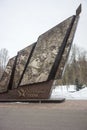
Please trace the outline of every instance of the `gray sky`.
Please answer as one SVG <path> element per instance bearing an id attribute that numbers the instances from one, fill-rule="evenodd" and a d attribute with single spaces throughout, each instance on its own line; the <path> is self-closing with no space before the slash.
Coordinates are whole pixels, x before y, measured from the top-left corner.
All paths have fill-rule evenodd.
<path id="1" fill-rule="evenodd" d="M 81 47 L 87 51 L 87 0 L 0 0 L 0 49 L 2 48 L 6 48 L 9 52 L 10 57 L 11 57 L 17 54 L 18 51 L 31 44 L 37 41 L 38 36 L 40 35 L 49 29 L 61 22 L 65 19 L 69 17 L 74 14 L 76 9 L 79 5 L 81 2 L 82 4 L 82 11 L 76 33 L 73 43 L 74 43 Z"/>

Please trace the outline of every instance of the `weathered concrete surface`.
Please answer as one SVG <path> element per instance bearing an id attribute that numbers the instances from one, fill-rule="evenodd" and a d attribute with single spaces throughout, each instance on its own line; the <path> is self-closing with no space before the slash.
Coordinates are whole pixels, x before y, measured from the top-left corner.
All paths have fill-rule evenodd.
<path id="1" fill-rule="evenodd" d="M 18 84 L 20 80 L 21 76 L 23 72 L 28 59 L 32 49 L 34 45 L 34 44 L 31 45 L 18 52 L 18 54 L 16 66 L 14 76 L 13 85 L 12 83 L 12 88 L 17 88 L 18 86 Z"/>
<path id="2" fill-rule="evenodd" d="M 13 67 L 15 60 L 16 57 L 14 57 L 10 59 L 3 74 L 0 82 L 0 92 L 3 92 L 7 91 L 10 79 Z"/>
<path id="3" fill-rule="evenodd" d="M 68 59 L 69 54 L 73 40 L 75 33 L 78 22 L 79 18 L 79 17 L 78 15 L 75 19 L 74 23 L 72 28 L 68 39 L 66 45 L 64 52 L 61 58 L 61 61 L 56 73 L 55 79 L 61 79 L 62 78 L 62 74 L 65 73 L 63 71 L 66 63 Z"/>
<path id="4" fill-rule="evenodd" d="M 87 130 L 87 101 L 66 101 L 66 102 L 59 104 L 0 104 L 0 130 Z"/>
<path id="5" fill-rule="evenodd" d="M 46 81 L 47 80 L 52 67 L 55 61 L 56 56 L 59 51 L 60 46 L 61 46 L 64 39 L 66 35 L 67 31 L 70 26 L 71 22 L 73 18 L 73 16 L 72 16 L 56 26 L 40 36 L 38 39 L 37 44 L 35 48 L 34 52 L 32 56 L 29 64 L 28 65 L 22 80 L 21 85 L 30 84 L 40 82 Z"/>

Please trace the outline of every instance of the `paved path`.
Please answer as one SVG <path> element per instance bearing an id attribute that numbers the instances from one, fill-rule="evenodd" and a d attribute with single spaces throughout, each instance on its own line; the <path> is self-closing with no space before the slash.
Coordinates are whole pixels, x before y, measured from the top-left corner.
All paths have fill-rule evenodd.
<path id="1" fill-rule="evenodd" d="M 87 101 L 65 101 L 64 103 L 56 104 L 20 104 L 6 104 L 0 103 L 0 130 L 87 130 Z"/>

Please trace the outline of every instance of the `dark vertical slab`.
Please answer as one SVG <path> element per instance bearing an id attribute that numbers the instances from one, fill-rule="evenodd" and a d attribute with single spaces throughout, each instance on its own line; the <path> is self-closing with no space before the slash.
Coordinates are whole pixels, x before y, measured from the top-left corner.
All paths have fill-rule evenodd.
<path id="1" fill-rule="evenodd" d="M 70 34 L 73 24 L 75 20 L 75 16 L 74 15 L 68 29 L 67 30 L 66 34 L 60 47 L 59 51 L 56 56 L 55 59 L 54 63 L 53 64 L 52 68 L 49 74 L 48 80 L 54 79 L 54 78 L 56 74 L 57 68 L 59 68 L 60 62 L 61 64 L 61 59 L 66 47 L 66 44 Z"/>
<path id="2" fill-rule="evenodd" d="M 76 16 L 76 17 L 71 30 L 67 41 L 66 46 L 61 58 L 61 61 L 58 68 L 57 67 L 57 71 L 56 74 L 55 79 L 59 79 L 62 78 L 62 73 L 64 69 L 66 61 L 67 61 L 71 47 L 75 33 L 78 22 L 79 18 L 79 16 Z"/>
<path id="3" fill-rule="evenodd" d="M 17 60 L 18 54 L 15 58 L 14 64 L 12 70 L 12 71 L 9 82 L 8 86 L 8 90 L 11 90 L 12 88 L 13 80 L 15 71 Z"/>

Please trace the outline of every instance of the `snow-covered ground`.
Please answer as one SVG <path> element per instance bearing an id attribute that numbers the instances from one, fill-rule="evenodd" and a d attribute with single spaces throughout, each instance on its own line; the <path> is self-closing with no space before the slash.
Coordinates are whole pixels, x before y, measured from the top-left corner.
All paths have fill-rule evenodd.
<path id="1" fill-rule="evenodd" d="M 73 100 L 73 99 L 76 100 L 87 100 L 87 87 L 84 88 L 78 91 L 77 92 L 74 85 L 69 85 L 71 86 L 66 87 L 68 86 L 54 86 L 56 87 L 52 90 L 51 99 L 57 98 L 55 99 L 60 98 L 66 98 L 68 101 L 68 99 Z"/>

